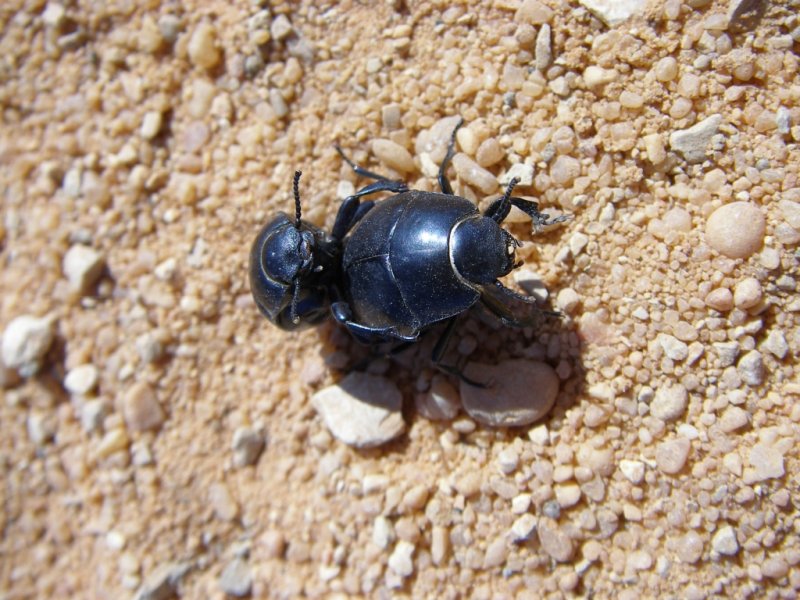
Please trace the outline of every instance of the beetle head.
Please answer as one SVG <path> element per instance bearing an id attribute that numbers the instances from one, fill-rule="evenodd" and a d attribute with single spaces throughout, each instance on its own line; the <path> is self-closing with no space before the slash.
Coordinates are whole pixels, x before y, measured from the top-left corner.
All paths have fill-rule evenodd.
<path id="1" fill-rule="evenodd" d="M 286 213 L 281 212 L 260 231 L 251 248 L 249 274 L 252 294 L 259 309 L 268 319 L 283 329 L 292 330 L 319 322 L 327 313 L 326 290 L 318 282 L 322 265 L 314 263 L 317 238 L 323 235 L 321 231 L 300 219 L 300 203 L 298 189 L 300 170 L 294 176 L 295 218 L 291 219 Z"/>

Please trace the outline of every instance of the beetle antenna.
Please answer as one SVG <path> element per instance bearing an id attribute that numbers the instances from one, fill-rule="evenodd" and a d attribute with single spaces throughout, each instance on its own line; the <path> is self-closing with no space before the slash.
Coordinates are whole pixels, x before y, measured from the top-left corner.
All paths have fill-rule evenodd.
<path id="1" fill-rule="evenodd" d="M 299 229 L 301 224 L 301 207 L 299 191 L 299 181 L 303 171 L 298 170 L 294 172 L 293 185 L 293 191 L 295 203 L 295 212 L 296 218 L 295 227 Z"/>
<path id="2" fill-rule="evenodd" d="M 292 323 L 296 325 L 299 323 L 300 319 L 297 313 L 297 306 L 299 299 L 300 286 L 298 282 L 295 282 L 290 309 L 290 316 Z"/>
<path id="3" fill-rule="evenodd" d="M 509 182 L 502 198 L 494 213 L 495 220 L 499 223 L 503 221 L 507 215 L 510 208 L 509 204 L 511 195 L 515 186 L 519 183 L 520 179 L 514 176 Z"/>

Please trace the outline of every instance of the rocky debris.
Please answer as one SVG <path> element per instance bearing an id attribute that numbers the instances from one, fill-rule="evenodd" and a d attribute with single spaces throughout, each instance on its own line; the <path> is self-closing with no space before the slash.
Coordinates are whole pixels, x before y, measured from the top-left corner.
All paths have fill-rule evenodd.
<path id="1" fill-rule="evenodd" d="M 672 422 L 678 419 L 682 416 L 686 409 L 688 401 L 688 393 L 685 387 L 681 384 L 674 384 L 674 385 L 659 387 L 650 405 L 651 414 L 657 418 L 667 422 Z"/>
<path id="2" fill-rule="evenodd" d="M 558 562 L 568 562 L 572 557 L 575 550 L 573 541 L 567 533 L 560 528 L 555 520 L 547 517 L 543 517 L 538 520 L 537 534 L 540 542 L 545 552 Z"/>
<path id="3" fill-rule="evenodd" d="M 44 359 L 52 344 L 55 334 L 56 318 L 49 316 L 40 318 L 29 315 L 22 315 L 11 321 L 3 333 L 2 342 L 2 360 L 6 367 L 17 370 L 22 377 L 29 377 L 37 373 L 41 367 Z"/>
<path id="4" fill-rule="evenodd" d="M 511 527 L 511 537 L 516 542 L 521 542 L 526 541 L 531 538 L 535 531 L 537 522 L 535 516 L 529 513 L 525 513 L 515 520 Z"/>
<path id="5" fill-rule="evenodd" d="M 720 417 L 719 424 L 722 431 L 726 433 L 730 433 L 738 430 L 748 425 L 749 421 L 749 414 L 741 408 L 736 406 L 728 406 Z"/>
<path id="6" fill-rule="evenodd" d="M 645 470 L 645 465 L 641 461 L 635 460 L 621 460 L 619 467 L 624 476 L 632 483 L 636 485 L 640 484 L 644 480 Z"/>
<path id="7" fill-rule="evenodd" d="M 139 432 L 159 428 L 165 419 L 165 415 L 154 391 L 148 383 L 140 382 L 133 385 L 124 396 L 122 406 L 124 419 L 130 431 Z"/>
<path id="8" fill-rule="evenodd" d="M 208 493 L 208 499 L 216 517 L 223 521 L 232 521 L 238 517 L 239 513 L 239 505 L 232 496 L 228 487 L 223 483 L 214 483 L 209 486 Z"/>
<path id="9" fill-rule="evenodd" d="M 737 371 L 743 382 L 751 386 L 759 386 L 764 382 L 765 370 L 763 362 L 763 358 L 760 352 L 756 350 L 752 350 L 741 357 L 737 365 Z"/>
<path id="10" fill-rule="evenodd" d="M 647 0 L 580 0 L 580 3 L 608 26 L 614 27 L 622 23 L 635 15 L 643 14 L 647 4 Z"/>
<path id="11" fill-rule="evenodd" d="M 203 69 L 212 69 L 218 65 L 222 57 L 221 53 L 216 44 L 216 30 L 210 23 L 200 23 L 193 31 L 189 40 L 187 48 L 190 60 L 194 65 Z"/>
<path id="12" fill-rule="evenodd" d="M 85 396 L 94 390 L 98 382 L 99 374 L 97 367 L 91 364 L 84 364 L 71 369 L 67 374 L 64 380 L 64 387 L 72 394 L 81 396 Z"/>
<path id="13" fill-rule="evenodd" d="M 390 168 L 400 172 L 407 173 L 415 171 L 416 167 L 412 157 L 408 150 L 399 144 L 391 140 L 378 138 L 372 141 L 372 150 L 377 159 Z"/>
<path id="14" fill-rule="evenodd" d="M 462 380 L 460 386 L 463 407 L 471 417 L 489 426 L 520 426 L 529 424 L 541 418 L 552 408 L 559 391 L 559 380 L 554 370 L 546 363 L 517 359 L 512 359 L 494 366 L 480 363 L 469 363 L 464 374 L 474 381 L 487 384 L 482 388 L 471 385 Z"/>
<path id="15" fill-rule="evenodd" d="M 240 427 L 235 430 L 232 441 L 233 459 L 234 466 L 238 468 L 255 464 L 264 448 L 265 444 L 265 438 L 263 433 L 249 427 Z"/>
<path id="16" fill-rule="evenodd" d="M 537 70 L 544 72 L 550 65 L 552 61 L 551 30 L 550 25 L 545 23 L 540 28 L 535 41 L 535 66 Z"/>
<path id="17" fill-rule="evenodd" d="M 219 579 L 219 585 L 223 592 L 227 594 L 238 598 L 249 596 L 252 588 L 252 572 L 246 561 L 240 558 L 234 558 L 223 570 Z"/>
<path id="18" fill-rule="evenodd" d="M 691 441 L 683 437 L 677 437 L 660 443 L 656 446 L 655 457 L 657 466 L 661 472 L 670 475 L 678 474 L 683 468 L 687 460 L 691 446 Z"/>
<path id="19" fill-rule="evenodd" d="M 134 597 L 134 600 L 169 600 L 175 597 L 179 590 L 179 585 L 181 580 L 191 568 L 191 565 L 187 563 L 169 563 L 160 565 L 151 573 L 147 577 L 138 590 Z"/>
<path id="20" fill-rule="evenodd" d="M 399 540 L 396 545 L 388 560 L 388 568 L 397 575 L 404 578 L 408 577 L 414 572 L 413 556 L 415 549 L 414 544 L 403 540 Z"/>
<path id="21" fill-rule="evenodd" d="M 737 554 L 739 550 L 739 546 L 734 528 L 729 525 L 726 525 L 718 529 L 712 539 L 712 546 L 713 550 L 720 554 L 727 556 L 733 556 Z"/>
<path id="22" fill-rule="evenodd" d="M 64 274 L 68 280 L 71 288 L 83 295 L 88 294 L 92 286 L 97 282 L 105 267 L 105 262 L 103 256 L 95 250 L 82 244 L 77 244 L 70 247 L 64 257 L 62 266 Z"/>
<path id="23" fill-rule="evenodd" d="M 714 137 L 717 133 L 722 122 L 722 115 L 715 114 L 687 129 L 674 131 L 669 138 L 671 150 L 681 153 L 688 163 L 701 163 L 709 157 L 708 153 Z"/>
<path id="24" fill-rule="evenodd" d="M 402 397 L 395 384 L 385 378 L 360 372 L 352 372 L 337 384 L 323 389 L 313 395 L 311 401 L 332 434 L 343 443 L 360 448 L 379 446 L 399 436 L 405 429 L 405 423 L 402 416 Z"/>
<path id="25" fill-rule="evenodd" d="M 779 360 L 783 360 L 788 355 L 790 348 L 782 331 L 774 329 L 776 330 L 771 330 L 767 337 L 761 344 L 760 349 L 768 351 Z"/>
<path id="26" fill-rule="evenodd" d="M 769 479 L 779 479 L 783 477 L 785 473 L 784 462 L 783 456 L 778 448 L 771 444 L 761 442 L 754 445 L 750 450 L 748 458 L 751 470 L 745 473 L 745 479 L 747 483 L 752 483 L 760 481 L 765 481 Z"/>
<path id="27" fill-rule="evenodd" d="M 736 201 L 722 206 L 714 211 L 708 218 L 706 226 L 705 238 L 707 243 L 718 252 L 730 258 L 746 258 L 753 254 L 762 246 L 766 228 L 766 221 L 760 208 L 754 203 L 742 201 Z"/>

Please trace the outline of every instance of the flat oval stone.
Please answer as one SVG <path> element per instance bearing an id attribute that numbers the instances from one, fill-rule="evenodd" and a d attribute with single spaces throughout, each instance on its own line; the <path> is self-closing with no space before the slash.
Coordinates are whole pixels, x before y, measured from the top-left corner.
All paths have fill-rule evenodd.
<path id="1" fill-rule="evenodd" d="M 552 367 L 545 363 L 520 359 L 511 359 L 494 366 L 480 363 L 470 363 L 465 370 L 465 375 L 475 381 L 486 384 L 485 388 L 476 387 L 462 381 L 460 387 L 462 403 L 465 410 L 473 419 L 490 426 L 522 426 L 532 423 L 541 418 L 552 408 L 559 390 L 559 379 Z"/>

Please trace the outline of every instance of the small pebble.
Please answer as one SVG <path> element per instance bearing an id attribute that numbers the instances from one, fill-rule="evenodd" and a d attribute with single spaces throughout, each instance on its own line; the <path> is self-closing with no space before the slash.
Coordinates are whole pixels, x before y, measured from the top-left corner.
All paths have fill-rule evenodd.
<path id="1" fill-rule="evenodd" d="M 762 290 L 760 282 L 756 279 L 752 277 L 748 277 L 737 283 L 734 289 L 734 303 L 736 307 L 745 310 L 753 307 L 759 304 L 762 299 Z"/>
<path id="2" fill-rule="evenodd" d="M 133 600 L 165 600 L 174 597 L 177 592 L 180 581 L 191 568 L 190 564 L 184 563 L 166 563 L 158 566 L 147 576 L 135 595 Z"/>
<path id="3" fill-rule="evenodd" d="M 641 461 L 633 460 L 620 460 L 620 470 L 627 479 L 632 483 L 636 485 L 640 484 L 643 481 L 645 473 L 645 465 Z"/>
<path id="4" fill-rule="evenodd" d="M 530 512 L 522 515 L 513 522 L 511 529 L 511 533 L 512 539 L 516 542 L 520 542 L 527 541 L 532 536 L 536 529 L 536 518 Z"/>
<path id="5" fill-rule="evenodd" d="M 693 564 L 700 560 L 702 556 L 704 548 L 703 540 L 696 531 L 690 530 L 678 540 L 677 554 L 682 563 Z"/>
<path id="6" fill-rule="evenodd" d="M 754 349 L 741 357 L 737 365 L 737 371 L 744 382 L 751 386 L 759 386 L 764 382 L 765 371 L 762 354 Z"/>
<path id="7" fill-rule="evenodd" d="M 663 386 L 658 388 L 655 393 L 655 397 L 650 404 L 650 410 L 652 415 L 665 422 L 671 422 L 676 420 L 682 416 L 686 409 L 688 401 L 688 393 L 685 387 L 680 384 L 675 384 L 670 386 Z"/>
<path id="8" fill-rule="evenodd" d="M 783 477 L 785 473 L 783 456 L 777 448 L 771 444 L 761 443 L 757 443 L 751 448 L 748 456 L 750 465 L 753 469 L 753 482 L 771 479 L 779 479 Z"/>
<path id="9" fill-rule="evenodd" d="M 372 141 L 372 150 L 376 157 L 383 163 L 394 170 L 407 173 L 416 169 L 412 156 L 406 148 L 388 139 L 376 139 Z"/>
<path id="10" fill-rule="evenodd" d="M 555 159 L 550 168 L 550 176 L 553 182 L 558 186 L 566 188 L 581 174 L 581 169 L 580 162 L 576 159 L 570 156 L 564 155 L 560 155 Z"/>
<path id="11" fill-rule="evenodd" d="M 402 396 L 394 383 L 387 379 L 370 374 L 354 371 L 348 375 L 337 384 L 320 390 L 312 396 L 311 401 L 332 434 L 343 443 L 359 448 L 374 447 L 385 443 L 399 436 L 406 429 L 402 414 Z"/>
<path id="12" fill-rule="evenodd" d="M 689 452 L 691 448 L 690 440 L 680 437 L 662 442 L 657 445 L 655 455 L 656 464 L 660 471 L 666 474 L 672 475 L 676 474 L 682 470 L 688 458 Z"/>
<path id="13" fill-rule="evenodd" d="M 787 355 L 790 349 L 785 337 L 782 331 L 774 329 L 769 332 L 767 337 L 760 346 L 760 348 L 769 352 L 782 361 Z"/>
<path id="14" fill-rule="evenodd" d="M 507 186 L 513 178 L 518 180 L 517 187 L 526 187 L 532 185 L 534 177 L 534 166 L 524 163 L 516 163 L 498 178 L 498 182 L 503 186 Z"/>
<path id="15" fill-rule="evenodd" d="M 22 315 L 12 320 L 3 332 L 2 343 L 2 361 L 6 367 L 17 370 L 22 377 L 28 377 L 37 373 L 45 356 L 49 350 L 55 335 L 55 319 L 51 317 L 36 318 L 30 315 Z"/>
<path id="16" fill-rule="evenodd" d="M 719 420 L 721 430 L 726 433 L 731 433 L 748 425 L 749 421 L 749 414 L 741 408 L 734 406 L 729 406 L 724 411 Z"/>
<path id="17" fill-rule="evenodd" d="M 421 415 L 428 419 L 435 420 L 453 420 L 457 415 L 461 406 L 461 401 L 458 392 L 454 386 L 449 382 L 447 378 L 440 374 L 435 374 L 432 380 L 429 390 L 416 396 L 416 406 Z"/>
<path id="18" fill-rule="evenodd" d="M 519 426 L 529 424 L 543 417 L 553 405 L 559 390 L 559 379 L 551 367 L 545 363 L 516 359 L 503 362 L 495 366 L 478 363 L 469 363 L 465 371 L 466 376 L 478 382 L 492 382 L 486 387 L 482 388 L 471 385 L 462 380 L 460 385 L 461 397 L 464 408 L 471 417 L 489 426 Z"/>
<path id="19" fill-rule="evenodd" d="M 101 275 L 105 266 L 105 261 L 100 253 L 87 246 L 76 244 L 71 247 L 64 256 L 62 268 L 72 288 L 83 295 L 87 293 Z"/>
<path id="20" fill-rule="evenodd" d="M 535 48 L 534 52 L 535 58 L 535 68 L 543 73 L 550 65 L 552 61 L 551 34 L 551 28 L 549 24 L 543 24 L 540 28 L 535 41 Z"/>
<path id="21" fill-rule="evenodd" d="M 270 28 L 270 32 L 273 39 L 280 41 L 284 40 L 293 33 L 293 26 L 285 14 L 279 14 L 272 22 Z"/>
<path id="22" fill-rule="evenodd" d="M 219 580 L 219 584 L 224 593 L 236 597 L 245 597 L 250 595 L 252 586 L 252 571 L 246 562 L 240 558 L 236 558 L 229 563 L 223 570 Z"/>
<path id="23" fill-rule="evenodd" d="M 491 172 L 486 170 L 464 153 L 457 153 L 453 158 L 452 163 L 458 177 L 466 183 L 474 186 L 484 194 L 489 194 L 495 191 L 498 186 L 498 181 Z"/>
<path id="24" fill-rule="evenodd" d="M 708 244 L 716 251 L 730 258 L 746 258 L 753 254 L 762 246 L 766 227 L 764 215 L 758 206 L 749 202 L 738 201 L 723 205 L 717 209 L 709 216 L 706 226 L 705 238 Z"/>
<path id="25" fill-rule="evenodd" d="M 191 61 L 194 65 L 206 69 L 212 69 L 221 61 L 221 53 L 216 46 L 216 30 L 210 23 L 201 23 L 194 30 L 189 41 L 187 50 Z"/>
<path id="26" fill-rule="evenodd" d="M 580 0 L 580 3 L 595 15 L 609 27 L 615 27 L 635 15 L 642 14 L 647 6 L 647 0 Z"/>
<path id="27" fill-rule="evenodd" d="M 97 384 L 99 376 L 98 368 L 91 364 L 84 364 L 71 369 L 67 374 L 64 380 L 64 387 L 72 394 L 84 396 L 93 390 Z"/>
<path id="28" fill-rule="evenodd" d="M 412 558 L 415 551 L 415 546 L 409 542 L 401 540 L 396 545 L 388 560 L 388 567 L 397 575 L 404 578 L 409 577 L 414 571 L 413 559 Z"/>
<path id="29" fill-rule="evenodd" d="M 789 571 L 789 566 L 783 558 L 779 557 L 767 557 L 761 565 L 762 575 L 771 579 L 780 579 L 786 576 Z"/>
<path id="30" fill-rule="evenodd" d="M 496 138 L 490 137 L 482 142 L 479 146 L 476 153 L 476 161 L 480 166 L 485 168 L 493 165 L 500 161 L 504 156 L 503 150 Z"/>
<path id="31" fill-rule="evenodd" d="M 539 519 L 537 530 L 538 537 L 544 551 L 558 562 L 566 562 L 570 560 L 574 553 L 574 543 L 568 534 L 559 528 L 557 522 L 550 518 L 543 517 Z"/>
<path id="32" fill-rule="evenodd" d="M 264 435 L 260 432 L 248 427 L 240 427 L 235 430 L 232 441 L 233 459 L 234 466 L 240 468 L 254 464 L 258 459 L 265 445 Z"/>
<path id="33" fill-rule="evenodd" d="M 143 138 L 147 140 L 152 140 L 158 135 L 162 127 L 163 117 L 161 112 L 157 111 L 148 111 L 143 118 L 140 133 Z"/>
<path id="34" fill-rule="evenodd" d="M 715 534 L 712 539 L 712 547 L 714 551 L 726 556 L 733 556 L 737 554 L 739 550 L 739 546 L 734 528 L 729 525 L 727 525 L 720 528 Z"/>
<path id="35" fill-rule="evenodd" d="M 152 388 L 146 383 L 140 382 L 133 385 L 123 397 L 123 415 L 128 428 L 132 431 L 143 431 L 159 428 L 165 419 L 165 414 Z"/>
<path id="36" fill-rule="evenodd" d="M 706 305 L 720 312 L 726 312 L 731 310 L 734 305 L 733 295 L 729 289 L 725 288 L 717 288 L 713 290 L 706 296 L 705 301 Z"/>
<path id="37" fill-rule="evenodd" d="M 673 150 L 683 155 L 687 162 L 692 163 L 698 163 L 702 162 L 708 158 L 708 152 L 712 139 L 717 133 L 722 122 L 722 118 L 720 114 L 715 114 L 687 129 L 674 131 L 670 136 L 669 140 L 670 146 Z"/>
<path id="38" fill-rule="evenodd" d="M 232 496 L 227 486 L 222 483 L 214 483 L 210 485 L 208 492 L 208 501 L 217 518 L 224 521 L 231 521 L 237 518 L 239 514 L 239 506 Z"/>

